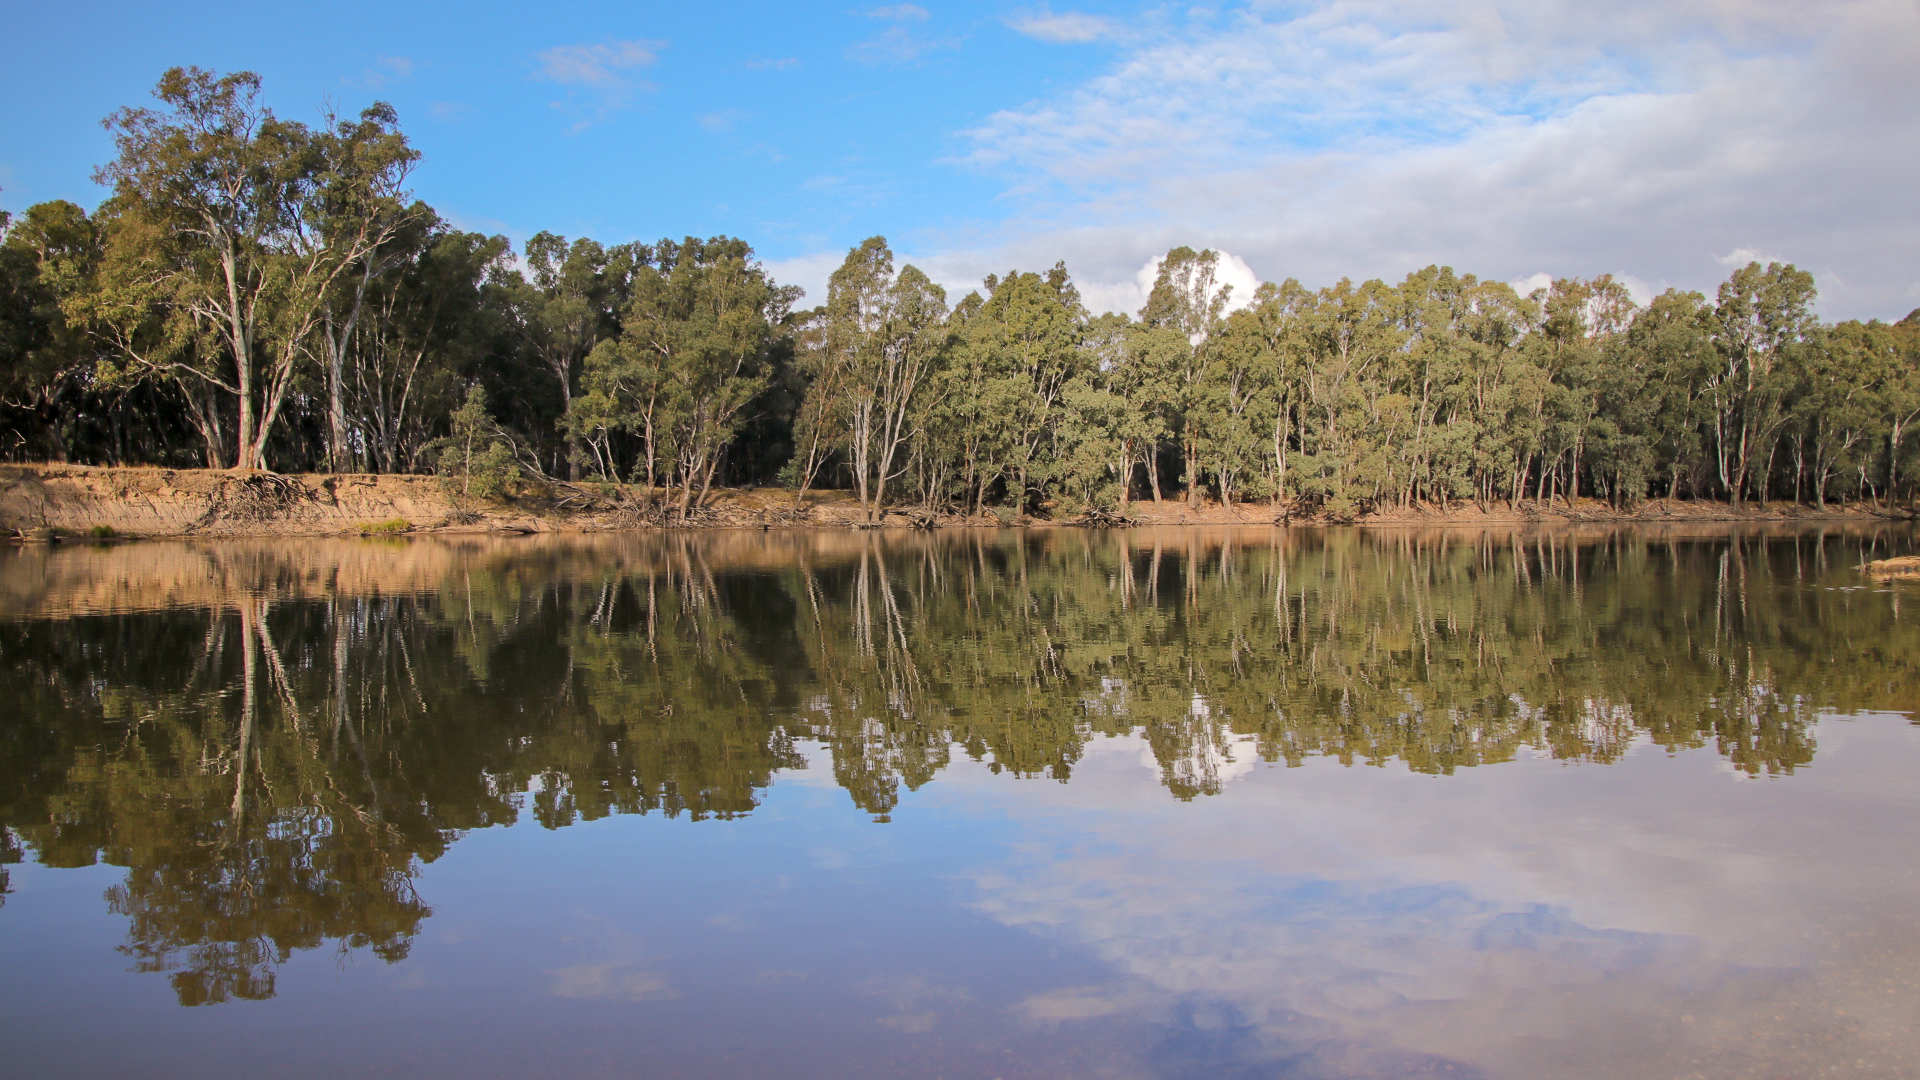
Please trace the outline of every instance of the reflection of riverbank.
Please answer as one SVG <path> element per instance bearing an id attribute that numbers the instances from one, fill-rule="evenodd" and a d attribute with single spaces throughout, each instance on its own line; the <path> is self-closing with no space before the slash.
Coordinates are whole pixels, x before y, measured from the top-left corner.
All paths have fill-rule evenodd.
<path id="1" fill-rule="evenodd" d="M 1401 526 L 1389 529 L 1278 529 L 1264 525 L 1153 527 L 1092 532 L 1081 530 L 854 531 L 805 529 L 668 531 L 508 535 L 449 534 L 390 537 L 242 538 L 12 546 L 0 544 L 0 619 L 221 606 L 243 597 L 283 600 L 434 592 L 456 586 L 458 578 L 475 573 L 542 580 L 593 580 L 698 566 L 709 572 L 779 571 L 802 563 L 825 566 L 856 562 L 864 551 L 914 559 L 960 552 L 1002 552 L 1010 541 L 1038 556 L 1107 546 L 1182 560 L 1221 561 L 1230 575 L 1235 553 L 1369 549 L 1406 558 L 1469 550 L 1533 553 L 1548 568 L 1574 552 L 1612 544 L 1645 546 L 1794 537 L 1855 543 L 1854 562 L 1907 552 L 1917 544 L 1913 526 L 1863 519 L 1838 521 L 1733 523 L 1696 521 L 1625 524 L 1593 522 L 1471 526 Z M 1825 547 L 1817 547 L 1809 571 L 1832 570 Z"/>
<path id="2" fill-rule="evenodd" d="M 128 947 L 195 1001 L 270 994 L 276 957 L 338 939 L 402 957 L 426 909 L 411 894 L 413 876 L 468 831 L 530 818 L 551 829 L 623 814 L 725 820 L 753 814 L 811 741 L 847 801 L 877 821 L 914 814 L 913 793 L 959 767 L 1072 785 L 1108 739 L 1125 739 L 1155 772 L 1162 802 L 1205 802 L 1244 785 L 1261 766 L 1389 765 L 1392 775 L 1459 776 L 1537 759 L 1598 765 L 1707 747 L 1738 776 L 1797 776 L 1816 761 L 1815 721 L 1822 710 L 1912 709 L 1920 699 L 1920 632 L 1900 594 L 1855 586 L 1864 554 L 1912 543 L 1900 528 L 1706 530 L 1683 528 L 1280 530 L 1270 528 L 906 533 L 755 531 L 353 540 L 183 542 L 0 551 L 0 697 L 13 708 L 0 722 L 0 835 L 49 866 L 109 861 L 129 869 L 114 906 L 134 924 Z"/>

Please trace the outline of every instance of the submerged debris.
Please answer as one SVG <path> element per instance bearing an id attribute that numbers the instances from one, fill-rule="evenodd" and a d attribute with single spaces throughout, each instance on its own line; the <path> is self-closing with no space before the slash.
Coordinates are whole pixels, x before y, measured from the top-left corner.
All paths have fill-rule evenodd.
<path id="1" fill-rule="evenodd" d="M 1870 576 L 1878 578 L 1920 578 L 1920 556 L 1900 556 L 1861 564 L 1858 568 Z"/>

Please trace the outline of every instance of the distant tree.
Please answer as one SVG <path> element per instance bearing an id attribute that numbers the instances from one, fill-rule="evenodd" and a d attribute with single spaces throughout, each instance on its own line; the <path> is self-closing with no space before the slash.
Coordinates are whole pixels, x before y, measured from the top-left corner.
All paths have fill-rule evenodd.
<path id="1" fill-rule="evenodd" d="M 868 524 L 878 524 L 883 513 L 888 485 L 906 470 L 906 449 L 915 432 L 910 424 L 917 399 L 947 349 L 945 292 L 912 265 L 895 272 L 892 254 L 883 237 L 873 237 L 851 250 L 843 265 L 830 276 L 826 316 L 825 362 L 840 369 L 848 397 L 843 441 L 856 494 Z"/>
<path id="2" fill-rule="evenodd" d="M 638 435 L 643 450 L 637 477 L 650 486 L 664 482 L 668 499 L 682 516 L 704 501 L 725 453 L 748 418 L 746 409 L 768 388 L 775 338 L 784 331 L 797 289 L 775 285 L 744 242 L 723 236 L 708 240 L 660 241 L 635 271 L 620 335 L 600 342 L 587 357 L 585 384 L 589 391 L 569 410 L 570 435 L 590 446 L 603 476 L 618 478 L 609 443 L 615 430 Z"/>
<path id="3" fill-rule="evenodd" d="M 1816 293 L 1812 276 L 1790 265 L 1748 263 L 1719 288 L 1714 317 L 1714 341 L 1722 362 L 1706 386 L 1713 408 L 1713 442 L 1718 479 L 1729 500 L 1737 504 L 1753 494 L 1765 499 L 1768 473 L 1762 468 L 1755 490 L 1755 465 L 1771 455 L 1777 433 L 1785 420 L 1783 401 L 1790 383 L 1788 350 L 1803 340 L 1815 325 L 1811 309 Z"/>
<path id="4" fill-rule="evenodd" d="M 94 355 L 84 335 L 63 310 L 63 301 L 87 289 L 99 257 L 99 231 L 81 207 L 64 200 L 34 205 L 16 222 L 0 211 L 0 403 L 23 411 L 32 421 L 32 435 L 48 458 L 62 462 L 70 456 L 67 430 L 74 424 L 79 401 L 90 385 Z M 19 432 L 24 443 L 29 433 Z"/>

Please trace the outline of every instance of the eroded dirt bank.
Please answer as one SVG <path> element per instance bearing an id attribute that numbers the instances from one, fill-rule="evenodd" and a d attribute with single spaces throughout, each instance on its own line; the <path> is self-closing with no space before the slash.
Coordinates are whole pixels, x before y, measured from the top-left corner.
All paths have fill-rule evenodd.
<path id="1" fill-rule="evenodd" d="M 0 535 L 33 539 L 63 536 L 177 537 L 324 536 L 411 532 L 581 532 L 644 528 L 660 524 L 660 512 L 630 491 L 567 483 L 529 487 L 508 500 L 463 499 L 433 477 L 371 474 L 299 475 L 151 468 L 110 468 L 50 464 L 0 466 Z M 1415 508 L 1367 515 L 1356 523 L 1379 526 L 1512 524 L 1565 522 L 1864 521 L 1912 517 L 1912 512 L 1860 505 L 1812 508 L 1779 503 L 1735 508 L 1720 503 L 1656 500 L 1625 512 L 1594 500 Z M 691 524 L 715 527 L 853 527 L 862 520 L 858 504 L 844 492 L 814 492 L 800 502 L 788 491 L 761 489 L 719 491 Z M 1104 523 L 1137 525 L 1317 523 L 1313 518 L 1267 504 L 1189 506 L 1185 501 L 1136 502 Z M 976 515 L 934 514 L 902 507 L 887 514 L 886 527 L 1086 524 L 1067 512 L 1037 519 L 999 510 Z"/>

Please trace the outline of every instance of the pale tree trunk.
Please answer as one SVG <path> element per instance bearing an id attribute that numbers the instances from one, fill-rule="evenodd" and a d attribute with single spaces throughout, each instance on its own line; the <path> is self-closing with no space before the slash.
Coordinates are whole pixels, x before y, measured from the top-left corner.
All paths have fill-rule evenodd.
<path id="1" fill-rule="evenodd" d="M 567 432 L 565 441 L 566 449 L 568 480 L 579 481 L 579 444 L 577 436 L 565 422 L 571 418 L 572 408 L 571 357 L 563 353 L 549 356 L 549 366 L 558 381 L 563 406 L 562 413 L 563 425 Z"/>
<path id="2" fill-rule="evenodd" d="M 222 254 L 222 263 L 227 289 L 227 317 L 230 345 L 236 369 L 236 383 L 238 401 L 235 469 L 243 471 L 255 468 L 253 449 L 254 411 L 253 360 L 251 319 L 244 316 L 240 297 L 235 254 L 229 249 Z"/>
<path id="3" fill-rule="evenodd" d="M 1197 444 L 1192 438 L 1184 439 L 1182 446 L 1185 477 L 1187 487 L 1186 498 L 1189 507 L 1197 511 L 1202 503 L 1202 493 L 1200 480 L 1201 472 Z"/>
<path id="4" fill-rule="evenodd" d="M 343 324 L 336 327 L 330 310 L 324 315 L 322 324 L 327 348 L 328 370 L 328 385 L 329 469 L 334 472 L 347 472 L 349 447 L 345 405 L 344 373 L 346 354 L 351 344 L 368 289 L 376 271 L 375 262 L 370 258 L 363 263 L 361 275 L 355 284 L 352 303 Z"/>

